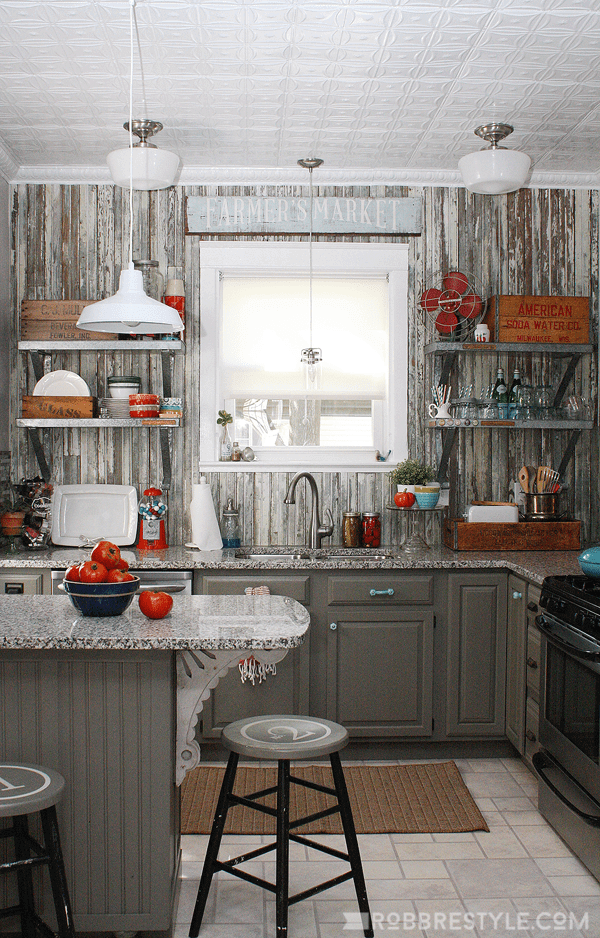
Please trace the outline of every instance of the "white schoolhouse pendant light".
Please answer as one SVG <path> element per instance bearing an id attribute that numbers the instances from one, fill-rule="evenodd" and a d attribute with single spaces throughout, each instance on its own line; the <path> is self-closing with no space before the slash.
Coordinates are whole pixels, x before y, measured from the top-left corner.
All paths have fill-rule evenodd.
<path id="1" fill-rule="evenodd" d="M 466 188 L 472 192 L 492 195 L 503 194 L 518 190 L 526 184 L 531 162 L 530 157 L 522 152 L 499 147 L 499 142 L 513 132 L 513 126 L 502 123 L 491 123 L 477 128 L 474 133 L 491 144 L 489 147 L 462 157 L 458 164 Z"/>
<path id="2" fill-rule="evenodd" d="M 134 160 L 133 134 L 134 122 L 132 118 L 133 100 L 133 55 L 134 15 L 135 0 L 130 0 L 130 85 L 129 108 L 130 118 L 128 127 L 130 138 L 130 147 L 126 151 L 129 163 L 129 265 L 121 271 L 118 291 L 112 296 L 84 307 L 77 323 L 79 328 L 102 332 L 147 334 L 180 333 L 184 327 L 180 316 L 177 310 L 148 296 L 143 290 L 143 276 L 141 271 L 134 268 L 133 259 L 133 188 Z"/>

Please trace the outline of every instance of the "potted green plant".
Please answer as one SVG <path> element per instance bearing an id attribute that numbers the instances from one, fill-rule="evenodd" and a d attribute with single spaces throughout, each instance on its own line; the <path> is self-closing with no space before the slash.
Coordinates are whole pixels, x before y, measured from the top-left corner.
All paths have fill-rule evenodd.
<path id="1" fill-rule="evenodd" d="M 389 476 L 391 483 L 396 485 L 399 490 L 404 490 L 408 487 L 419 485 L 426 485 L 435 479 L 435 470 L 430 466 L 424 464 L 417 460 L 406 459 L 389 472 Z"/>

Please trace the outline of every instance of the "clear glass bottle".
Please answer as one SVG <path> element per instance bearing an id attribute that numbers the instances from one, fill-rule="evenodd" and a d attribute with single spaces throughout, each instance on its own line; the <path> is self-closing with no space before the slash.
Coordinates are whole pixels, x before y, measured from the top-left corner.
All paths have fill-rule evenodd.
<path id="1" fill-rule="evenodd" d="M 232 461 L 232 443 L 227 424 L 223 424 L 219 437 L 219 461 Z"/>
<path id="2" fill-rule="evenodd" d="M 223 548 L 239 548 L 241 545 L 239 525 L 239 512 L 234 506 L 231 496 L 227 502 L 227 506 L 223 511 L 221 532 L 223 543 Z"/>
<path id="3" fill-rule="evenodd" d="M 234 441 L 232 446 L 231 459 L 233 461 L 242 461 L 242 450 L 240 446 L 238 441 Z"/>
<path id="4" fill-rule="evenodd" d="M 519 369 L 515 368 L 513 373 L 513 377 L 508 394 L 508 414 L 512 419 L 515 415 L 519 401 L 521 382 L 520 372 Z"/>
<path id="5" fill-rule="evenodd" d="M 502 368 L 498 368 L 496 380 L 492 393 L 492 398 L 498 402 L 499 415 L 501 419 L 507 417 L 508 413 L 508 391 L 505 380 L 504 373 Z"/>

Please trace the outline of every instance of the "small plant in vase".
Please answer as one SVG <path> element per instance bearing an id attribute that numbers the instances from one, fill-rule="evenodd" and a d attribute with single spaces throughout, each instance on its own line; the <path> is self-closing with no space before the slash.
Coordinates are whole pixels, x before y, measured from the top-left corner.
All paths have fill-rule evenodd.
<path id="1" fill-rule="evenodd" d="M 227 425 L 233 422 L 233 418 L 231 414 L 224 410 L 218 411 L 217 424 L 222 427 L 221 433 L 219 437 L 219 461 L 230 461 L 232 457 L 232 442 Z"/>
<path id="2" fill-rule="evenodd" d="M 390 482 L 395 485 L 397 490 L 394 496 L 394 503 L 399 507 L 407 508 L 414 506 L 415 500 L 419 503 L 418 492 L 414 489 L 431 484 L 435 477 L 435 469 L 416 460 L 407 459 L 400 463 L 393 469 L 389 473 Z"/>

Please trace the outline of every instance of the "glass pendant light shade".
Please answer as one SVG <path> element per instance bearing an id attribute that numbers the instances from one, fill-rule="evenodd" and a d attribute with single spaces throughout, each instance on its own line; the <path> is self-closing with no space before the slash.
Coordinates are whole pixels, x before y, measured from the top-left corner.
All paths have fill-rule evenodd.
<path id="1" fill-rule="evenodd" d="M 132 189 L 137 190 L 148 190 L 163 189 L 173 185 L 179 168 L 180 162 L 179 156 L 172 152 L 152 147 L 145 147 L 133 146 L 131 155 L 129 147 L 111 151 L 107 157 L 107 163 L 113 180 L 116 185 L 126 188 L 130 187 L 130 155 L 133 162 Z"/>
<path id="2" fill-rule="evenodd" d="M 505 124 L 488 124 L 475 129 L 475 134 L 490 142 L 490 147 L 463 157 L 457 162 L 466 188 L 473 192 L 492 195 L 508 193 L 520 189 L 526 184 L 531 164 L 531 158 L 522 152 L 499 147 L 497 142 L 512 133 L 513 126 Z"/>
<path id="3" fill-rule="evenodd" d="M 185 328 L 177 310 L 147 296 L 143 289 L 143 276 L 141 271 L 135 269 L 132 262 L 128 267 L 121 271 L 119 289 L 114 295 L 85 307 L 77 323 L 79 328 L 102 332 L 135 334 L 179 333 Z"/>

